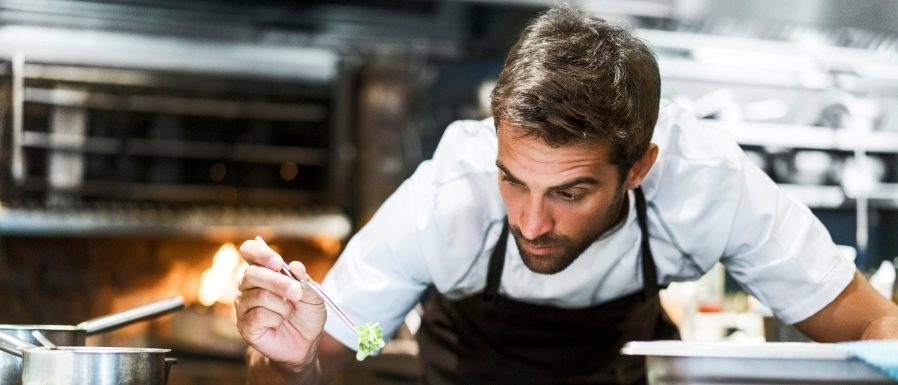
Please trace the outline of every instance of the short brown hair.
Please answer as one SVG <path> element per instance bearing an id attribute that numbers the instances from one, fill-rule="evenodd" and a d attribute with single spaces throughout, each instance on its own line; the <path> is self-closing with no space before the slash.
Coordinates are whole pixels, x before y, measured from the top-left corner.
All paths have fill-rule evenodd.
<path id="1" fill-rule="evenodd" d="M 660 76 L 654 55 L 646 45 L 623 28 L 612 25 L 601 19 L 586 16 L 575 8 L 562 7 L 551 9 L 538 17 L 527 27 L 508 55 L 491 96 L 491 111 L 498 129 L 500 122 L 513 125 L 527 135 L 533 135 L 552 147 L 587 141 L 604 141 L 610 144 L 611 162 L 621 168 L 622 176 L 642 156 L 648 147 L 658 115 L 660 92 Z"/>

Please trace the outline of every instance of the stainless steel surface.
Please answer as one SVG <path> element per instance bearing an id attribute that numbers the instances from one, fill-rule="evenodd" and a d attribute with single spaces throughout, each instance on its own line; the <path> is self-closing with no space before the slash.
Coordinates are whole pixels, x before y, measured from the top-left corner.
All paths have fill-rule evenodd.
<path id="1" fill-rule="evenodd" d="M 23 385 L 140 385 L 162 385 L 166 383 L 165 370 L 165 356 L 170 350 L 164 349 L 89 347 L 65 347 L 56 349 L 38 348 L 29 348 L 24 351 L 22 378 Z"/>
<path id="2" fill-rule="evenodd" d="M 0 348 L 5 352 L 9 353 L 18 357 L 22 357 L 22 350 L 26 348 L 35 347 L 35 345 L 30 343 L 15 336 L 4 332 L 0 332 Z"/>
<path id="3" fill-rule="evenodd" d="M 838 360 L 845 360 L 851 358 L 848 352 L 831 344 L 786 342 L 780 343 L 741 343 L 707 342 L 665 341 L 638 341 L 628 343 L 622 348 L 622 353 L 628 355 L 696 357 L 735 358 L 797 359 Z"/>
<path id="4" fill-rule="evenodd" d="M 10 331 L 0 331 L 0 350 L 9 354 L 0 354 L 0 384 L 9 385 L 20 385 L 21 381 L 23 357 L 23 349 L 35 347 L 32 343 L 20 338 L 16 334 L 21 335 L 21 333 L 13 333 Z M 21 332 L 25 329 L 19 329 Z M 33 337 L 28 333 L 29 337 Z"/>
<path id="5" fill-rule="evenodd" d="M 852 151 L 857 144 L 863 145 L 869 151 L 882 152 L 886 153 L 898 151 L 898 132 L 890 131 L 870 131 L 863 139 L 848 130 L 815 126 L 777 123 L 753 122 L 730 122 L 713 119 L 702 119 L 702 124 L 711 127 L 728 130 L 740 144 L 756 146 L 764 146 L 786 148 L 801 148 L 827 150 Z"/>
<path id="6" fill-rule="evenodd" d="M 158 139 L 116 138 L 90 137 L 59 133 L 25 132 L 22 141 L 23 147 L 87 154 L 101 154 L 106 155 L 125 154 L 133 156 L 150 156 L 198 159 L 219 159 L 227 156 L 236 161 L 280 164 L 291 161 L 307 164 L 324 165 L 327 161 L 327 154 L 325 150 L 310 147 L 308 148 L 271 145 L 245 144 L 232 144 L 196 141 L 182 141 Z"/>
<path id="7" fill-rule="evenodd" d="M 74 326 L 66 325 L 54 325 L 0 324 L 0 332 L 13 336 L 30 344 L 41 344 L 31 333 L 36 330 L 41 332 L 41 334 L 57 345 L 64 346 L 82 346 L 85 342 L 86 333 Z"/>
<path id="8" fill-rule="evenodd" d="M 865 140 L 872 129 L 878 116 L 878 105 L 860 100 L 850 98 L 851 102 L 847 107 L 850 112 L 848 129 L 858 138 L 853 149 L 854 160 L 858 167 L 859 174 L 863 175 L 869 170 L 867 149 L 865 145 Z M 859 255 L 867 255 L 869 236 L 868 203 L 870 190 L 877 181 L 869 181 L 873 183 L 861 180 L 854 189 L 856 202 L 855 210 L 856 220 L 856 243 Z M 847 182 L 843 180 L 843 187 L 847 187 Z"/>
<path id="9" fill-rule="evenodd" d="M 2 384 L 43 385 L 164 385 L 167 380 L 166 370 L 172 363 L 167 361 L 165 356 L 170 349 L 95 347 L 61 347 L 53 348 L 32 347 L 21 350 L 22 357 L 14 359 L 23 361 L 20 382 L 16 379 Z"/>
<path id="10" fill-rule="evenodd" d="M 178 363 L 178 358 L 166 357 L 164 360 L 164 373 L 165 383 L 169 382 L 168 381 L 168 378 L 170 378 L 171 368 Z"/>
<path id="11" fill-rule="evenodd" d="M 863 28 L 870 28 L 874 26 L 880 31 L 898 31 L 898 24 L 895 17 L 898 13 L 898 4 L 890 0 L 861 0 L 853 1 L 831 0 L 796 0 L 785 2 L 774 0 L 757 0 L 751 1 L 729 0 L 677 0 L 672 2 L 672 16 L 690 19 L 722 19 L 745 18 L 764 19 L 783 22 L 794 22 L 825 27 L 829 26 Z"/>
<path id="12" fill-rule="evenodd" d="M 182 309 L 184 302 L 182 297 L 177 296 L 125 311 L 104 316 L 83 322 L 77 326 L 65 325 L 7 325 L 0 324 L 0 340 L 6 341 L 18 348 L 31 347 L 41 343 L 32 333 L 37 330 L 52 343 L 58 346 L 77 347 L 85 345 L 87 335 L 99 333 L 129 324 Z M 5 354 L 0 356 L 0 384 L 18 385 L 23 373 L 22 359 Z M 7 335 L 11 335 L 15 339 L 2 338 Z M 8 348 L 3 350 L 9 352 Z"/>
<path id="13" fill-rule="evenodd" d="M 15 356 L 18 357 L 22 357 L 22 352 L 20 349 L 7 345 L 4 343 L 0 343 L 0 351 L 2 351 Z M 6 379 L 2 377 L 0 377 L 0 379 L 4 380 L 3 383 L 7 383 Z M 1 367 L 2 368 L 6 371 L 5 366 Z"/>
<path id="14" fill-rule="evenodd" d="M 895 178 L 891 175 L 871 183 L 847 182 L 834 172 L 848 159 L 857 159 L 862 172 L 868 172 L 870 152 L 891 160 L 895 155 L 898 141 L 895 109 L 889 107 L 898 91 L 898 44 L 898 34 L 883 31 L 863 30 L 756 19 L 746 15 L 733 15 L 729 18 L 710 18 L 698 20 L 659 20 L 643 22 L 635 31 L 656 49 L 663 79 L 665 96 L 689 106 L 701 107 L 700 101 L 728 102 L 725 109 L 703 116 L 701 108 L 694 108 L 705 124 L 728 130 L 741 146 L 762 146 L 774 166 L 796 151 L 821 150 L 834 158 L 828 174 L 807 178 L 797 170 L 779 174 L 773 167 L 764 170 L 786 191 L 814 209 L 852 209 L 857 216 L 856 239 L 863 255 L 868 236 L 866 226 L 873 211 L 898 207 Z M 726 91 L 730 98 L 702 98 L 713 91 Z"/>
<path id="15" fill-rule="evenodd" d="M 76 29 L 54 28 L 20 25 L 7 25 L 0 28 L 0 57 L 10 57 L 17 50 L 23 52 L 31 62 L 73 64 L 84 66 L 139 69 L 161 71 L 180 71 L 221 75 L 250 75 L 258 78 L 328 82 L 336 76 L 339 57 L 333 50 L 296 45 L 258 43 L 224 42 L 212 40 L 186 39 L 130 33 L 110 32 L 92 29 Z"/>
<path id="16" fill-rule="evenodd" d="M 18 363 L 15 368 L 5 366 L 0 383 L 7 385 L 161 385 L 166 384 L 170 366 L 176 363 L 175 359 L 165 357 L 170 349 L 101 347 L 38 347 L 11 334 L 0 332 L 0 350 L 10 354 L 5 356 Z"/>
<path id="17" fill-rule="evenodd" d="M 146 305 L 131 309 L 121 312 L 92 319 L 76 325 L 77 328 L 85 331 L 87 335 L 97 334 L 140 321 L 160 316 L 183 309 L 184 305 L 184 299 L 180 296 L 175 296 Z"/>
<path id="18" fill-rule="evenodd" d="M 15 118 L 0 143 L 0 152 L 23 161 L 11 161 L 1 174 L 15 182 L 0 186 L 0 233 L 32 235 L 176 235 L 233 237 L 244 231 L 290 237 L 331 236 L 327 225 L 316 231 L 320 216 L 337 217 L 339 233 L 348 233 L 349 226 L 343 208 L 350 197 L 339 195 L 352 167 L 350 125 L 335 113 L 352 109 L 354 88 L 335 85 L 344 80 L 344 53 L 336 49 L 255 34 L 216 38 L 162 28 L 146 34 L 95 25 L 83 26 L 44 24 L 40 18 L 0 26 L 0 55 L 0 73 L 7 75 Z M 271 215 L 248 225 L 239 218 L 196 218 L 196 212 L 209 208 L 200 205 L 231 209 L 253 208 Z M 113 18 L 160 20 L 155 11 L 120 14 L 120 8 L 69 3 L 59 5 L 81 9 L 83 21 L 111 10 Z M 220 7 L 163 7 L 147 3 L 147 8 L 196 20 L 200 13 Z M 212 23 L 213 29 L 230 27 L 233 21 L 247 22 L 245 12 L 230 13 L 227 21 Z M 312 221 L 284 219 L 301 211 L 319 213 Z M 169 205 L 155 214 L 142 206 Z M 55 123 L 70 123 L 79 130 L 56 130 L 69 125 Z M 55 7 L 36 6 L 42 13 Z M 53 161 L 76 158 L 77 162 Z M 113 210 L 114 218 L 104 215 Z"/>
<path id="19" fill-rule="evenodd" d="M 888 377 L 869 366 L 851 357 L 848 352 L 832 344 L 802 343 L 707 343 L 672 341 L 630 342 L 622 350 L 622 354 L 646 356 L 647 377 L 650 385 L 706 384 L 742 384 L 746 385 L 771 384 L 895 384 Z"/>
<path id="20" fill-rule="evenodd" d="M 56 345 L 73 346 L 83 346 L 87 335 L 84 331 L 68 325 L 0 325 L 0 340 L 7 343 L 0 343 L 0 350 L 20 357 L 16 357 L 6 354 L 0 354 L 0 384 L 7 385 L 20 385 L 22 380 L 22 349 L 34 346 L 40 342 L 32 334 L 36 329 Z"/>
<path id="21" fill-rule="evenodd" d="M 57 347 L 56 345 L 45 336 L 44 337 L 43 333 L 38 330 L 32 330 L 31 334 L 42 346 L 50 348 L 54 348 Z"/>
<path id="22" fill-rule="evenodd" d="M 219 239 L 233 239 L 248 238 L 260 233 L 266 234 L 275 233 L 283 237 L 306 238 L 321 236 L 342 239 L 349 235 L 352 227 L 347 215 L 334 209 L 269 208 L 248 206 L 238 207 L 220 205 L 188 208 L 177 208 L 161 204 L 130 204 L 108 203 L 52 210 L 14 202 L 4 202 L 0 207 L 0 234 L 7 235 L 40 234 L 52 234 L 72 236 L 147 234 L 161 236 L 197 236 Z M 174 188 L 169 192 L 145 189 L 143 193 L 185 193 Z M 105 186 L 105 188 L 115 188 L 118 186 Z M 294 195 L 302 195 L 297 190 Z M 90 187 L 89 182 L 84 188 Z"/>
<path id="23" fill-rule="evenodd" d="M 149 95 L 121 95 L 99 92 L 90 92 L 74 89 L 56 88 L 52 89 L 29 87 L 24 89 L 24 101 L 57 106 L 88 108 L 106 110 L 118 110 L 125 109 L 142 112 L 202 116 L 215 115 L 222 118 L 270 119 L 304 122 L 309 121 L 314 122 L 326 119 L 328 112 L 326 106 L 315 104 L 260 102 L 238 102 L 233 100 L 205 98 Z"/>

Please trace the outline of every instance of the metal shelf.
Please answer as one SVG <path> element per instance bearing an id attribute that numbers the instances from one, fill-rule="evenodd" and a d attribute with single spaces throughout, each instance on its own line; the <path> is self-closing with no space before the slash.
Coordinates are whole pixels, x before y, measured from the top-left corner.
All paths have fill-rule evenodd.
<path id="1" fill-rule="evenodd" d="M 151 95 L 117 94 L 66 89 L 49 89 L 26 87 L 23 101 L 58 106 L 88 108 L 105 110 L 161 113 L 178 115 L 209 116 L 231 119 L 239 118 L 265 120 L 278 120 L 302 122 L 320 122 L 328 117 L 328 107 L 322 104 L 302 103 L 280 103 L 253 101 Z"/>
<path id="2" fill-rule="evenodd" d="M 0 57 L 10 58 L 21 52 L 29 63 L 56 63 L 69 65 L 90 66 L 187 73 L 201 73 L 207 75 L 243 76 L 264 79 L 285 79 L 324 83 L 331 81 L 337 76 L 339 55 L 331 50 L 293 45 L 282 45 L 230 42 L 210 40 L 187 40 L 170 37 L 91 30 L 85 30 L 9 25 L 0 28 Z"/>
<path id="3" fill-rule="evenodd" d="M 811 208 L 840 208 L 845 204 L 847 199 L 841 187 L 837 186 L 808 185 L 786 184 L 778 184 L 781 190 L 787 194 L 797 199 Z"/>
<path id="4" fill-rule="evenodd" d="M 25 191 L 40 192 L 51 191 L 47 194 L 82 196 L 104 199 L 126 199 L 130 201 L 199 204 L 208 202 L 213 198 L 220 202 L 258 203 L 262 202 L 287 206 L 304 206 L 318 204 L 325 199 L 318 192 L 306 190 L 282 188 L 234 186 L 221 184 L 203 184 L 139 183 L 103 180 L 84 180 L 77 186 L 52 189 L 48 181 L 37 178 L 28 178 L 22 186 Z"/>
<path id="5" fill-rule="evenodd" d="M 788 184 L 782 183 L 777 185 L 787 194 L 797 199 L 813 209 L 836 209 L 850 207 L 854 207 L 854 197 L 847 196 L 843 189 L 839 186 L 821 185 L 808 185 Z M 869 204 L 871 208 L 894 209 L 898 209 L 898 183 L 881 183 L 874 186 L 868 193 Z"/>
<path id="6" fill-rule="evenodd" d="M 764 146 L 787 148 L 800 148 L 830 150 L 853 151 L 859 138 L 858 133 L 848 129 L 836 129 L 825 127 L 808 126 L 772 123 L 742 122 L 734 122 L 709 119 L 703 119 L 701 123 L 714 127 L 725 129 L 732 133 L 738 143 L 743 145 Z M 898 153 L 898 132 L 878 131 L 869 131 L 863 141 L 862 145 L 867 152 Z"/>
<path id="7" fill-rule="evenodd" d="M 0 204 L 0 235 L 52 236 L 110 236 L 123 235 L 172 236 L 199 236 L 211 238 L 250 238 L 258 234 L 290 238 L 329 237 L 337 239 L 345 239 L 351 231 L 351 224 L 348 218 L 337 210 L 323 209 L 318 210 L 240 206 L 211 206 L 183 208 L 164 205 L 108 204 L 88 205 L 75 208 L 48 209 L 44 207 L 7 205 Z"/>
<path id="8" fill-rule="evenodd" d="M 640 28 L 634 32 L 648 42 L 659 51 L 659 67 L 664 78 L 731 84 L 790 88 L 811 91 L 818 91 L 836 88 L 865 95 L 875 94 L 894 95 L 898 90 L 898 63 L 895 59 L 895 54 L 887 54 L 881 51 L 848 47 L 823 46 L 732 36 L 723 36 Z"/>
<path id="9" fill-rule="evenodd" d="M 659 68 L 662 78 L 729 84 L 790 88 L 818 91 L 832 88 L 834 84 L 833 79 L 827 75 L 819 72 L 803 72 L 764 68 L 750 68 L 748 63 L 741 65 L 737 64 L 703 63 L 690 59 L 668 58 L 661 56 L 659 60 Z"/>
<path id="10" fill-rule="evenodd" d="M 163 157 L 171 158 L 223 160 L 278 164 L 286 162 L 309 165 L 325 165 L 329 157 L 327 149 L 250 144 L 233 144 L 218 142 L 201 142 L 195 141 L 130 138 L 126 139 L 95 137 L 54 133 L 46 133 L 25 131 L 23 135 L 22 143 L 23 147 L 91 154 Z"/>

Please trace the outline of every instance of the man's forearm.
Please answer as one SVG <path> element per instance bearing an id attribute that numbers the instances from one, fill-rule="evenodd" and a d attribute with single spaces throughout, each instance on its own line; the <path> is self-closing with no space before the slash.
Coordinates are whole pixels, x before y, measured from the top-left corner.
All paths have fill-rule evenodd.
<path id="1" fill-rule="evenodd" d="M 317 385 L 321 372 L 319 362 L 317 358 L 308 365 L 295 369 L 291 369 L 283 367 L 272 362 L 265 356 L 254 349 L 248 348 L 246 355 L 249 370 L 247 383 L 250 385 Z"/>
<path id="2" fill-rule="evenodd" d="M 875 320 L 867 325 L 863 332 L 862 339 L 898 339 L 898 317 L 892 316 L 887 316 Z"/>
<path id="3" fill-rule="evenodd" d="M 875 290 L 861 274 L 855 273 L 853 279 L 837 297 L 817 313 L 795 325 L 802 333 L 818 342 L 833 342 L 850 341 L 862 339 L 887 339 L 898 338 L 898 307 Z"/>

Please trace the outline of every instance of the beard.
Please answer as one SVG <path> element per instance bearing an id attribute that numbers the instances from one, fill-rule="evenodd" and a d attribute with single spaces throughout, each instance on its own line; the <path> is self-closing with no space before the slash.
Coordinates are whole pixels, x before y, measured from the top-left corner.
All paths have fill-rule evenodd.
<path id="1" fill-rule="evenodd" d="M 626 198 L 626 189 L 622 187 L 616 192 L 610 207 L 603 217 L 596 221 L 592 229 L 581 238 L 577 239 L 552 233 L 546 233 L 535 239 L 529 240 L 524 237 L 519 226 L 510 225 L 510 231 L 516 243 L 524 264 L 532 271 L 539 274 L 554 274 L 562 271 L 572 264 L 585 250 L 609 229 L 621 220 L 625 213 L 622 209 Z M 526 251 L 522 246 L 524 244 L 539 247 L 558 247 L 561 251 L 555 254 L 537 256 Z"/>

